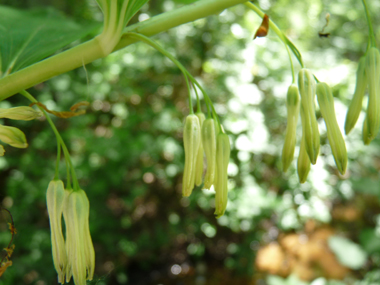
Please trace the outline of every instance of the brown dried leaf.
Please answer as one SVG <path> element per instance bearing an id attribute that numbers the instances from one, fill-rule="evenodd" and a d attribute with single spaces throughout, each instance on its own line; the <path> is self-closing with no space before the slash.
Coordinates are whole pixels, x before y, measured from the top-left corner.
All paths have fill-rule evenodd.
<path id="1" fill-rule="evenodd" d="M 257 30 L 255 34 L 254 39 L 257 37 L 263 37 L 267 36 L 269 29 L 269 17 L 266 13 L 263 18 L 262 22 L 260 26 Z"/>
<path id="2" fill-rule="evenodd" d="M 8 267 L 12 265 L 12 261 L 7 261 L 3 263 L 2 262 L 0 269 L 0 277 L 1 277 Z"/>
<path id="3" fill-rule="evenodd" d="M 75 104 L 70 108 L 70 111 L 64 111 L 58 112 L 60 111 L 54 111 L 50 110 L 43 104 L 39 102 L 34 102 L 30 104 L 30 106 L 37 105 L 42 108 L 47 112 L 56 116 L 60 118 L 64 118 L 65 119 L 77 116 L 82 115 L 86 113 L 86 110 L 76 110 L 81 107 L 85 107 L 89 106 L 89 102 L 85 101 L 82 101 Z"/>

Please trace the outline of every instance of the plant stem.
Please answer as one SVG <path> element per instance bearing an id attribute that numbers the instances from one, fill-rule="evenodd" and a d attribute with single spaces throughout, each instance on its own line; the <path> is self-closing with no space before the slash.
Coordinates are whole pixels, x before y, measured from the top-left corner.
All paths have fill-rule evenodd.
<path id="1" fill-rule="evenodd" d="M 367 0 L 362 0 L 362 1 L 364 8 L 366 16 L 368 27 L 369 36 L 370 44 L 371 47 L 376 47 L 376 42 L 374 33 L 372 25 L 371 19 L 368 8 L 366 1 Z"/>
<path id="2" fill-rule="evenodd" d="M 1 79 L 0 80 L 0 101 L 1 101 L 21 91 L 29 88 L 37 84 L 45 81 L 55 76 L 85 65 L 95 60 L 106 56 L 97 38 L 91 40 L 61 53 L 34 64 Z M 127 36 L 125 36 L 125 33 L 132 32 L 137 32 L 149 36 L 151 36 L 188 22 L 194 21 L 207 16 L 218 13 L 229 7 L 246 2 L 246 0 L 206 0 L 193 3 L 180 8 L 154 17 L 148 20 L 130 26 L 124 29 L 124 33 L 114 50 L 119 50 L 137 41 Z"/>
<path id="3" fill-rule="evenodd" d="M 62 146 L 67 166 L 68 164 L 68 178 L 67 185 L 70 186 L 66 188 L 70 189 L 71 188 L 70 183 L 70 172 L 73 182 L 74 190 L 78 190 L 80 189 L 79 185 L 73 165 L 71 159 L 69 152 L 62 138 L 54 124 L 52 120 L 49 116 L 47 112 L 41 107 L 37 105 L 37 106 L 44 114 L 54 133 L 57 139 L 57 143 L 58 143 Z M 24 90 L 20 91 L 21 96 L 22 95 L 31 101 L 31 102 L 38 103 L 38 102 L 31 94 Z"/>
<path id="4" fill-rule="evenodd" d="M 288 46 L 296 57 L 302 68 L 304 67 L 304 65 L 301 54 L 295 46 L 285 35 L 274 22 L 270 19 L 269 18 L 269 23 L 270 29 L 274 31 L 283 43 Z M 251 9 L 262 18 L 264 17 L 265 13 L 258 8 L 257 6 L 250 2 L 246 2 L 245 5 L 246 6 Z"/>
<path id="5" fill-rule="evenodd" d="M 293 62 L 289 49 L 289 48 L 285 43 L 285 47 L 287 51 L 290 63 L 292 75 L 292 84 L 295 84 L 295 72 Z"/>
<path id="6" fill-rule="evenodd" d="M 57 140 L 57 157 L 56 164 L 55 175 L 54 179 L 57 180 L 59 179 L 59 167 L 61 155 L 61 146 L 59 140 Z"/>
<path id="7" fill-rule="evenodd" d="M 212 110 L 214 118 L 216 119 L 219 125 L 220 130 L 222 131 L 221 125 L 212 103 L 208 95 L 202 87 L 197 81 L 183 66 L 178 60 L 159 45 L 149 38 L 143 35 L 135 33 L 129 33 L 128 35 L 144 42 L 151 46 L 155 49 L 160 52 L 167 57 L 174 63 L 175 63 L 180 70 L 184 73 L 185 77 L 187 76 L 192 82 L 194 84 L 199 88 L 204 95 L 205 100 L 206 104 L 208 104 Z M 191 106 L 190 111 L 190 113 L 193 114 L 193 111 Z"/>

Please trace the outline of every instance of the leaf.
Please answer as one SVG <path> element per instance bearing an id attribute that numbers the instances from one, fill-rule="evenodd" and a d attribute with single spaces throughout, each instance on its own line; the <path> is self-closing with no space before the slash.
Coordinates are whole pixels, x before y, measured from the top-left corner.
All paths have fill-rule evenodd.
<path id="1" fill-rule="evenodd" d="M 262 22 L 260 26 L 257 30 L 255 34 L 254 39 L 256 39 L 256 37 L 266 37 L 268 33 L 269 29 L 269 16 L 266 14 L 265 13 Z"/>
<path id="2" fill-rule="evenodd" d="M 174 2 L 185 4 L 189 4 L 199 1 L 197 0 L 174 0 Z"/>
<path id="3" fill-rule="evenodd" d="M 380 194 L 378 190 L 378 179 L 375 179 L 366 177 L 364 178 L 352 179 L 352 186 L 356 191 L 367 194 L 379 196 Z"/>
<path id="4" fill-rule="evenodd" d="M 83 101 L 73 105 L 70 109 L 70 111 L 56 111 L 50 110 L 43 104 L 39 102 L 34 102 L 30 104 L 30 106 L 37 105 L 42 108 L 47 112 L 56 116 L 60 118 L 68 119 L 69 118 L 82 115 L 86 113 L 86 110 L 78 110 L 78 108 L 83 107 L 87 107 L 89 106 L 89 102 L 85 101 Z"/>
<path id="5" fill-rule="evenodd" d="M 129 1 L 127 10 L 125 19 L 127 24 L 129 21 L 142 7 L 144 5 L 149 1 L 147 0 L 131 0 L 133 1 Z"/>
<path id="6" fill-rule="evenodd" d="M 71 20 L 64 17 L 58 11 L 51 9 L 47 9 L 28 11 L 22 11 L 0 5 L 0 78 L 34 63 L 54 53 L 68 44 L 85 36 L 96 29 L 100 27 L 101 23 L 91 23 L 84 25 L 80 25 Z"/>
<path id="7" fill-rule="evenodd" d="M 360 242 L 363 248 L 366 252 L 370 254 L 373 253 L 379 253 L 380 251 L 380 240 L 378 234 L 376 234 L 376 229 L 367 228 L 361 230 L 359 238 L 360 238 Z"/>
<path id="8" fill-rule="evenodd" d="M 330 248 L 336 256 L 340 263 L 343 265 L 355 270 L 360 268 L 366 263 L 367 255 L 363 249 L 359 245 L 354 243 L 348 239 L 342 237 L 336 236 L 331 236 L 328 240 L 328 244 Z"/>

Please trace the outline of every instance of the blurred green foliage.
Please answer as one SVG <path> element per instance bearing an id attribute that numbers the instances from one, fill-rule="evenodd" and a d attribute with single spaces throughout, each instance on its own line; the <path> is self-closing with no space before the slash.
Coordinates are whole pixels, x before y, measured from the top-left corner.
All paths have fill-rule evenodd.
<path id="1" fill-rule="evenodd" d="M 281 173 L 281 150 L 286 124 L 285 95 L 292 80 L 286 50 L 271 31 L 267 38 L 252 40 L 252 36 L 262 20 L 242 4 L 215 15 L 176 28 L 153 37 L 178 59 L 203 85 L 209 93 L 232 141 L 232 149 L 229 170 L 229 202 L 225 216 L 215 220 L 214 215 L 214 196 L 212 191 L 196 189 L 189 198 L 181 198 L 181 185 L 184 157 L 182 142 L 182 122 L 187 113 L 187 91 L 182 74 L 171 62 L 156 51 L 141 43 L 134 44 L 103 59 L 35 86 L 30 92 L 51 110 L 63 111 L 79 101 L 87 100 L 91 104 L 86 115 L 65 120 L 54 118 L 55 123 L 69 147 L 81 186 L 87 193 L 90 203 L 90 226 L 96 253 L 95 279 L 87 284 L 305 284 L 290 277 L 267 276 L 254 268 L 255 257 L 260 246 L 276 240 L 282 232 L 302 232 L 306 221 L 312 219 L 322 224 L 330 224 L 336 232 L 358 244 L 368 255 L 365 265 L 347 276 L 344 284 L 367 284 L 365 280 L 380 280 L 377 269 L 380 264 L 379 138 L 365 147 L 361 141 L 362 114 L 358 125 L 346 140 L 349 157 L 349 170 L 345 178 L 338 175 L 328 143 L 324 122 L 319 121 L 323 144 L 317 165 L 313 166 L 307 183 L 299 185 L 294 162 L 288 173 Z M 45 119 L 33 122 L 3 122 L 20 128 L 26 133 L 30 146 L 26 151 L 6 147 L 6 156 L 0 158 L 0 198 L 3 206 L 11 211 L 18 232 L 15 239 L 16 248 L 12 257 L 13 264 L 0 279 L 0 284 L 57 284 L 51 254 L 49 225 L 45 202 L 45 193 L 48 183 L 54 176 L 56 145 L 53 133 Z M 343 130 L 346 107 L 353 93 L 357 62 L 365 50 L 367 41 L 366 22 L 360 1 L 350 0 L 333 1 L 321 0 L 294 1 L 288 0 L 273 1 L 261 0 L 257 2 L 295 43 L 302 53 L 305 63 L 321 81 L 326 81 L 333 88 L 338 122 Z M 94 1 L 33 0 L 25 1 L 2 0 L 1 4 L 27 9 L 49 5 L 78 21 L 99 21 L 102 17 Z M 194 1 L 151 0 L 131 22 L 136 22 Z M 336 207 L 353 207 L 359 214 L 358 218 L 349 220 L 333 216 Z M 0 108 L 29 104 L 20 96 L 14 96 L 0 104 Z M 328 38 L 317 37 L 324 24 L 326 12 L 331 14 L 330 25 L 324 30 L 332 35 Z M 0 242 L 4 248 L 10 236 L 6 227 L 1 227 Z M 380 13 L 372 13 L 376 33 L 380 36 Z M 339 281 L 328 281 L 320 277 L 310 284 L 343 284 Z M 370 11 L 378 11 L 380 4 L 373 1 Z M 66 172 L 62 163 L 62 178 Z M 4 213 L 3 220 L 10 220 Z"/>

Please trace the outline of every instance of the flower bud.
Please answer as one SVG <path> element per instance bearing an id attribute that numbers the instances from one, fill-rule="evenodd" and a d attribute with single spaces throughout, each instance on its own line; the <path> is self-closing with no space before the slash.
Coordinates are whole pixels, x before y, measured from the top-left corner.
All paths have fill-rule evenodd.
<path id="1" fill-rule="evenodd" d="M 202 144 L 202 140 L 201 138 L 199 145 L 199 147 L 196 160 L 195 179 L 195 184 L 196 186 L 200 186 L 202 183 L 202 179 L 204 167 L 203 168 L 204 152 L 204 148 Z M 202 113 L 199 112 L 195 114 L 198 118 L 201 130 L 202 130 L 202 126 L 205 120 L 205 115 Z"/>
<path id="2" fill-rule="evenodd" d="M 360 59 L 357 72 L 355 92 L 349 106 L 346 117 L 345 124 L 345 133 L 348 134 L 352 129 L 355 125 L 362 109 L 362 103 L 368 81 L 365 71 L 366 67 L 366 61 L 364 56 Z"/>
<path id="3" fill-rule="evenodd" d="M 299 72 L 298 81 L 299 90 L 301 97 L 301 112 L 303 115 L 301 118 L 303 135 L 305 138 L 305 143 L 306 151 L 312 164 L 315 164 L 319 153 L 320 142 L 320 138 L 317 120 L 316 118 L 314 102 L 315 98 L 315 80 L 311 72 L 307 69 L 303 69 Z"/>
<path id="4" fill-rule="evenodd" d="M 366 57 L 366 68 L 365 72 L 368 79 L 369 95 L 368 103 L 367 112 L 368 135 L 371 140 L 375 138 L 378 132 L 380 125 L 380 87 L 379 83 L 380 75 L 380 54 L 377 48 L 371 47 L 368 51 Z"/>
<path id="5" fill-rule="evenodd" d="M 299 115 L 299 96 L 298 87 L 295 85 L 291 85 L 288 89 L 286 107 L 287 105 L 287 125 L 285 139 L 283 148 L 282 153 L 282 159 L 283 171 L 286 172 L 292 161 L 294 156 L 294 152 L 296 143 L 296 128 Z"/>
<path id="6" fill-rule="evenodd" d="M 64 277 L 66 268 L 67 260 L 66 254 L 65 243 L 62 232 L 62 227 L 61 223 L 63 207 L 64 206 L 65 194 L 63 182 L 60 180 L 54 180 L 49 183 L 46 195 L 49 218 L 51 233 L 51 240 L 53 260 L 55 268 L 58 274 L 58 283 L 64 283 Z"/>
<path id="7" fill-rule="evenodd" d="M 228 135 L 224 133 L 219 133 L 217 137 L 216 165 L 216 174 L 214 186 L 216 194 L 215 201 L 215 212 L 216 218 L 221 217 L 224 213 L 227 205 L 228 185 L 228 175 L 227 171 L 230 155 L 230 144 Z"/>
<path id="8" fill-rule="evenodd" d="M 213 185 L 215 177 L 216 161 L 216 129 L 214 119 L 210 118 L 204 121 L 202 128 L 202 142 L 206 157 L 207 162 L 207 166 L 206 173 L 204 181 L 204 188 L 209 189 Z"/>
<path id="9" fill-rule="evenodd" d="M 66 226 L 66 249 L 67 255 L 66 282 L 68 283 L 73 275 L 75 285 L 86 285 L 86 271 L 87 273 L 87 279 L 91 280 L 93 276 L 95 261 L 95 256 L 92 242 L 89 230 L 88 217 L 89 219 L 89 205 L 87 197 L 83 190 L 75 191 L 70 192 L 66 190 L 66 195 L 63 213 Z"/>
<path id="10" fill-rule="evenodd" d="M 86 194 L 82 189 L 80 192 L 82 200 L 83 206 L 85 209 L 86 216 L 85 216 L 83 232 L 83 238 L 85 249 L 85 258 L 87 273 L 87 280 L 92 280 L 93 278 L 95 266 L 95 253 L 89 228 L 89 202 L 88 198 Z"/>
<path id="11" fill-rule="evenodd" d="M 302 183 L 306 182 L 307 177 L 310 170 L 310 160 L 308 155 L 306 151 L 306 143 L 305 136 L 303 133 L 301 140 L 301 142 L 299 154 L 297 164 L 297 171 L 300 183 Z M 301 118 L 302 120 L 302 115 Z"/>
<path id="12" fill-rule="evenodd" d="M 334 106 L 334 101 L 332 93 L 330 88 L 325 82 L 321 82 L 317 84 L 317 97 L 320 108 L 321 113 L 326 125 L 328 139 L 331 147 L 335 162 L 339 171 L 342 175 L 345 173 L 347 165 L 347 152 L 345 142 L 342 135 L 337 122 L 336 117 Z"/>
<path id="13" fill-rule="evenodd" d="M 367 117 L 366 117 L 363 124 L 362 138 L 365 145 L 369 145 L 372 140 L 369 136 L 368 132 L 368 128 Z"/>
<path id="14" fill-rule="evenodd" d="M 42 116 L 41 112 L 36 110 L 31 107 L 25 106 L 20 106 L 22 107 L 18 107 L 10 108 L 6 109 L 0 108 L 0 118 L 6 118 L 16 120 L 22 120 L 27 121 L 32 120 L 38 118 Z"/>
<path id="15" fill-rule="evenodd" d="M 0 125 L 0 140 L 8 144 L 13 147 L 20 148 L 26 148 L 28 145 L 26 141 L 26 138 L 23 132 L 17 128 L 13 127 Z"/>
<path id="16" fill-rule="evenodd" d="M 184 197 L 189 197 L 194 187 L 196 170 L 196 164 L 199 147 L 201 140 L 201 133 L 199 121 L 198 117 L 193 114 L 187 116 L 184 128 L 183 139 L 184 139 L 185 161 L 185 165 L 183 177 L 182 193 Z"/>

